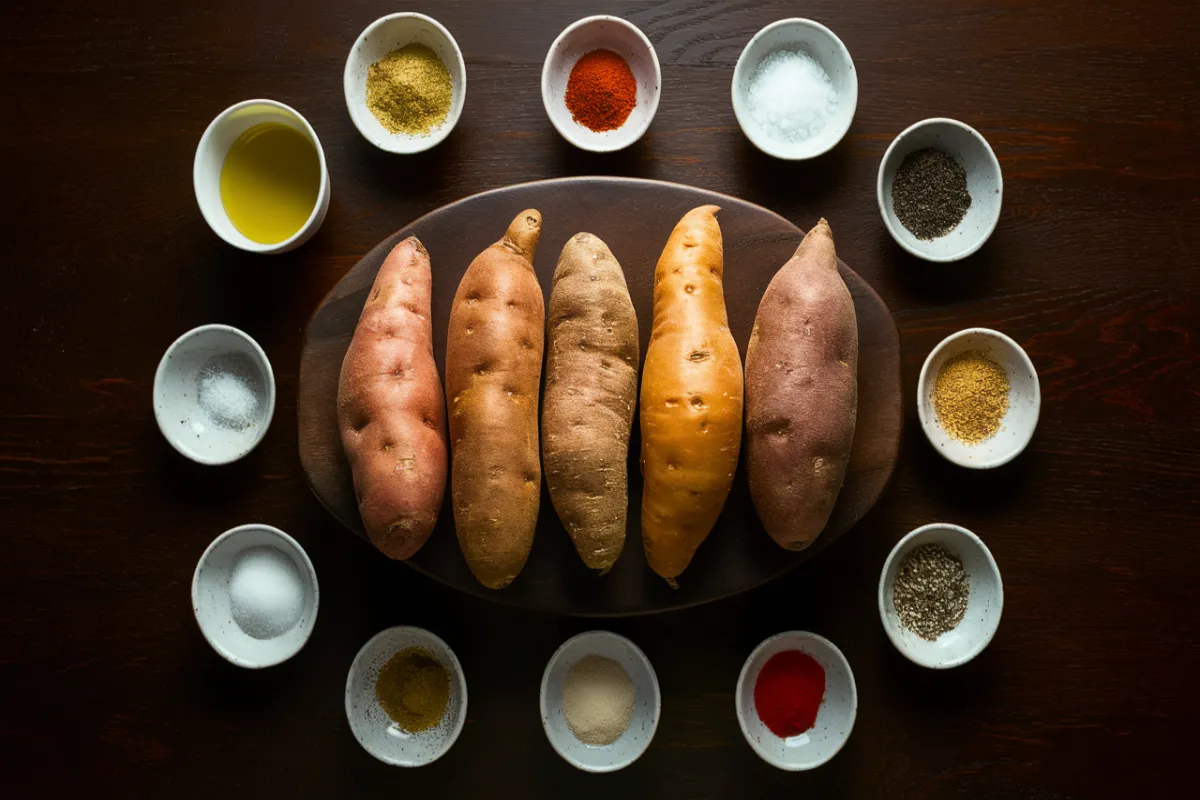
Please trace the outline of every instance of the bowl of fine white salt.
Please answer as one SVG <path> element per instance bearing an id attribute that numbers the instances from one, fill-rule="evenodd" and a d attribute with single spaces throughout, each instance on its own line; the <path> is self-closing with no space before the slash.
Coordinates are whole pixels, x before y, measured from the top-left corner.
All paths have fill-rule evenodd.
<path id="1" fill-rule="evenodd" d="M 747 138 L 764 153 L 784 160 L 803 160 L 818 156 L 832 149 L 849 130 L 857 105 L 858 84 L 855 66 L 845 45 L 830 29 L 812 20 L 793 18 L 776 21 L 760 30 L 745 47 L 735 67 L 732 83 L 732 103 L 739 124 Z"/>
<path id="2" fill-rule="evenodd" d="M 167 350 L 157 368 L 153 390 L 154 412 L 159 429 L 174 448 L 189 459 L 205 465 L 227 464 L 242 458 L 262 440 L 273 417 L 276 395 L 275 381 L 270 363 L 263 349 L 246 333 L 227 325 L 211 324 L 196 328 L 182 335 Z"/>
<path id="3" fill-rule="evenodd" d="M 279 529 L 264 524 L 247 524 L 226 531 L 214 540 L 202 554 L 194 574 L 191 590 L 193 610 L 202 633 L 216 652 L 236 666 L 254 669 L 272 666 L 287 660 L 301 649 L 310 637 L 318 611 L 319 591 L 315 570 L 305 551 L 295 539 Z"/>

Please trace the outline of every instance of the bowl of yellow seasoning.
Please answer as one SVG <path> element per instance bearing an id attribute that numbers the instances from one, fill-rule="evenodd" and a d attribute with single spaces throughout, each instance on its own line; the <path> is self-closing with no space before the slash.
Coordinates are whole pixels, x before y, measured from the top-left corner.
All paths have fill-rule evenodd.
<path id="1" fill-rule="evenodd" d="M 1040 385 L 1035 367 L 1021 346 L 1005 334 L 986 328 L 969 328 L 947 337 L 928 355 L 919 377 L 917 405 L 922 428 L 933 447 L 946 459 L 960 466 L 977 469 L 994 468 L 1009 462 L 1022 452 L 1032 438 L 1040 413 Z"/>
<path id="2" fill-rule="evenodd" d="M 330 182 L 323 149 L 315 132 L 306 119 L 291 107 L 272 100 L 256 99 L 234 104 L 215 118 L 202 135 L 194 160 L 193 175 L 195 193 L 203 217 L 217 235 L 231 245 L 252 253 L 283 253 L 308 241 L 324 221 L 330 203 Z"/>
<path id="3" fill-rule="evenodd" d="M 461 50 L 448 30 L 431 17 L 414 11 L 387 15 L 371 23 L 356 40 L 347 58 L 343 79 L 345 99 L 352 121 L 363 136 L 377 147 L 388 152 L 410 154 L 430 149 L 447 137 L 460 117 L 466 97 L 466 69 Z"/>
<path id="4" fill-rule="evenodd" d="M 398 626 L 381 631 L 363 646 L 352 663 L 345 688 L 345 712 L 355 738 L 368 753 L 387 764 L 408 767 L 422 766 L 433 762 L 446 753 L 458 738 L 465 722 L 467 707 L 467 689 L 463 670 L 455 654 L 441 638 L 421 628 Z"/>

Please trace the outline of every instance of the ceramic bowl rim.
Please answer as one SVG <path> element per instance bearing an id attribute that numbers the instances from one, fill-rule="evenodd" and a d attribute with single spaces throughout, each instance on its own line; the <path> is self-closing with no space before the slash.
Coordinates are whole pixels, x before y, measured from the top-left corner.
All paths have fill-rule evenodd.
<path id="1" fill-rule="evenodd" d="M 351 45 L 343 70 L 343 93 L 348 113 L 355 128 L 365 140 L 382 151 L 402 155 L 412 155 L 427 151 L 444 141 L 456 126 L 466 105 L 467 91 L 467 72 L 464 58 L 461 48 L 452 34 L 442 23 L 430 16 L 419 12 L 407 11 L 388 14 L 378 18 L 366 26 Z M 446 120 L 438 130 L 423 136 L 411 136 L 392 134 L 385 140 L 377 141 L 361 126 L 352 109 L 359 106 L 365 106 L 365 100 L 351 96 L 350 85 L 355 61 L 354 54 L 369 35 L 389 23 L 399 19 L 415 19 L 429 24 L 448 42 L 454 54 L 456 63 L 462 78 L 457 92 L 459 98 L 452 96 L 451 110 Z M 461 97 L 461 102 L 454 102 Z"/>
<path id="2" fill-rule="evenodd" d="M 660 63 L 655 46 L 638 26 L 623 18 L 607 14 L 598 14 L 584 17 L 575 21 L 564 28 L 552 42 L 543 61 L 540 81 L 543 107 L 553 127 L 567 142 L 582 150 L 597 153 L 617 152 L 631 146 L 642 138 L 656 116 L 662 91 L 662 76 Z M 648 51 L 653 68 L 656 89 L 647 101 L 648 106 L 644 122 L 629 141 L 616 144 L 606 144 L 585 142 L 565 126 L 560 125 L 552 107 L 550 95 L 552 57 L 558 47 L 569 35 L 586 26 L 602 22 L 611 22 L 632 32 Z"/>
<path id="3" fill-rule="evenodd" d="M 355 740 L 365 752 L 384 764 L 406 768 L 416 768 L 429 765 L 443 757 L 457 741 L 465 724 L 468 707 L 468 688 L 465 672 L 454 650 L 439 636 L 424 628 L 408 625 L 396 625 L 381 630 L 360 647 L 353 659 L 347 674 L 343 698 L 343 705 L 348 725 Z M 354 732 L 352 721 L 352 693 L 354 678 L 362 669 L 361 660 L 377 641 L 397 633 L 411 634 L 416 639 L 432 642 L 449 655 L 449 664 L 442 664 L 449 667 L 461 695 L 460 709 L 452 728 L 444 740 L 442 747 L 428 760 L 412 763 L 406 763 L 388 757 L 367 746 Z"/>
<path id="4" fill-rule="evenodd" d="M 163 354 L 156 369 L 152 389 L 152 397 L 156 424 L 160 432 L 174 450 L 193 462 L 207 466 L 220 466 L 236 462 L 251 453 L 264 438 L 272 422 L 276 403 L 276 384 L 272 365 L 264 350 L 253 337 L 238 328 L 220 323 L 210 323 L 195 327 L 176 338 Z M 185 341 L 214 331 L 221 331 L 242 339 L 248 344 L 263 366 L 266 377 L 265 396 L 267 406 L 265 415 L 254 440 L 244 452 L 236 453 L 227 458 L 214 458 L 183 449 L 173 436 L 169 434 L 158 402 L 166 377 L 167 365 L 171 357 Z"/>
<path id="5" fill-rule="evenodd" d="M 543 729 L 551 746 L 563 760 L 580 770 L 592 773 L 604 773 L 618 771 L 634 763 L 645 753 L 656 734 L 661 716 L 661 691 L 657 675 L 650 660 L 636 644 L 626 637 L 606 629 L 594 629 L 576 634 L 562 643 L 549 658 L 544 668 L 539 691 L 539 708 Z M 612 638 L 629 649 L 644 666 L 650 678 L 650 683 L 653 689 L 653 717 L 650 729 L 642 746 L 627 759 L 600 766 L 585 764 L 573 758 L 561 748 L 550 732 L 549 725 L 550 711 L 547 704 L 548 685 L 551 672 L 566 650 L 578 641 L 602 638 Z"/>
<path id="6" fill-rule="evenodd" d="M 323 222 L 324 214 L 322 208 L 325 204 L 323 199 L 330 190 L 330 177 L 323 146 L 315 130 L 307 118 L 290 105 L 267 98 L 256 98 L 237 102 L 220 112 L 207 126 L 197 145 L 193 161 L 193 189 L 201 214 L 210 228 L 222 241 L 245 252 L 265 254 L 276 254 L 288 251 L 299 240 L 305 239 L 315 226 Z M 305 222 L 293 235 L 282 241 L 270 244 L 255 242 L 246 237 L 244 241 L 236 241 L 226 236 L 210 218 L 200 198 L 201 168 L 201 155 L 219 128 L 237 111 L 253 105 L 266 105 L 283 111 L 294 116 L 309 136 L 317 152 L 320 169 L 320 181 L 314 206 Z"/>
<path id="7" fill-rule="evenodd" d="M 767 637 L 754 648 L 744 661 L 734 690 L 735 710 L 739 726 L 748 745 L 763 761 L 779 769 L 792 772 L 808 771 L 824 765 L 834 758 L 844 747 L 851 735 L 857 719 L 858 697 L 856 681 L 850 663 L 841 650 L 830 640 L 813 632 L 798 630 L 788 630 Z M 781 761 L 770 758 L 752 738 L 746 722 L 747 715 L 755 712 L 743 706 L 742 698 L 750 665 L 765 650 L 784 640 L 789 641 L 804 640 L 817 642 L 829 648 L 848 676 L 850 704 L 847 729 L 844 736 L 827 756 L 819 762 L 807 765 Z"/>
<path id="8" fill-rule="evenodd" d="M 1003 581 L 999 568 L 990 550 L 980 537 L 965 527 L 952 523 L 935 522 L 922 525 L 910 531 L 895 544 L 885 559 L 880 575 L 877 592 L 877 605 L 881 621 L 889 640 L 896 650 L 913 663 L 921 667 L 938 670 L 951 669 L 968 663 L 987 648 L 998 629 L 1004 603 Z M 889 623 L 886 607 L 887 575 L 890 568 L 902 552 L 908 552 L 910 540 L 929 530 L 945 530 L 971 544 L 981 552 L 995 581 L 996 593 L 995 622 L 972 650 L 963 656 L 936 662 L 919 660 L 910 652 L 901 647 L 897 626 Z"/>
<path id="9" fill-rule="evenodd" d="M 876 183 L 878 207 L 885 226 L 893 240 L 907 252 L 923 260 L 935 263 L 953 263 L 974 254 L 988 241 L 998 225 L 1003 203 L 1003 175 L 1000 164 L 989 142 L 978 130 L 964 122 L 949 117 L 930 117 L 911 124 L 895 137 L 889 145 L 879 164 Z M 905 240 L 891 220 L 887 211 L 884 177 L 888 164 L 892 162 L 895 151 L 902 141 L 920 128 L 944 125 L 960 128 L 981 144 L 989 162 L 996 174 L 996 191 L 995 210 L 987 226 L 975 240 L 961 250 L 946 256 L 932 254 L 918 249 Z"/>
<path id="10" fill-rule="evenodd" d="M 952 463 L 969 469 L 984 470 L 1002 466 L 1012 461 L 1024 451 L 1032 440 L 1040 418 L 1041 403 L 1040 382 L 1037 371 L 1023 347 L 1009 336 L 997 330 L 983 327 L 972 327 L 960 330 L 944 338 L 930 351 L 923 364 L 919 375 L 917 389 L 917 411 L 922 430 L 927 440 L 939 454 Z M 936 358 L 948 345 L 969 335 L 977 335 L 998 340 L 1017 355 L 1019 360 L 1032 377 L 1033 401 L 1032 417 L 1026 432 L 1010 452 L 987 461 L 961 459 L 935 443 L 931 432 L 936 423 L 936 414 L 926 408 L 931 366 Z"/>
<path id="11" fill-rule="evenodd" d="M 849 50 L 841 38 L 829 27 L 815 20 L 801 17 L 791 17 L 774 21 L 757 31 L 743 48 L 735 65 L 731 81 L 731 102 L 738 125 L 746 139 L 764 154 L 785 161 L 804 161 L 816 158 L 829 152 L 845 138 L 853 124 L 857 109 L 858 93 L 858 82 L 857 69 Z M 739 80 L 751 66 L 747 62 L 748 54 L 754 45 L 773 30 L 784 27 L 807 28 L 828 37 L 847 65 L 852 88 L 846 125 L 841 134 L 820 149 L 800 154 L 788 154 L 772 147 L 769 137 L 760 137 L 747 126 L 737 89 Z"/>
<path id="12" fill-rule="evenodd" d="M 204 638 L 217 653 L 236 666 L 248 669 L 265 669 L 287 661 L 303 649 L 311 637 L 319 611 L 319 585 L 316 571 L 305 549 L 290 535 L 277 527 L 263 523 L 245 523 L 224 531 L 211 542 L 202 553 L 193 572 L 191 591 L 193 613 Z M 313 596 L 312 612 L 307 631 L 295 648 L 275 660 L 255 662 L 243 658 L 230 651 L 224 644 L 214 640 L 199 623 L 200 595 L 200 575 L 215 550 L 225 542 L 243 535 L 251 530 L 264 531 L 283 542 L 294 553 L 299 555 Z"/>

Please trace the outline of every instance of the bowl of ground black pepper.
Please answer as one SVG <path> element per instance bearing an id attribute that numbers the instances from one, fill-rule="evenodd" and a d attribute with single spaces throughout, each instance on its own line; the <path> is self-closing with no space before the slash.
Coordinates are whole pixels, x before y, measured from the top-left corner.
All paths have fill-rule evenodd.
<path id="1" fill-rule="evenodd" d="M 544 107 L 553 127 L 572 145 L 593 152 L 611 152 L 625 148 L 637 141 L 647 130 L 657 110 L 661 91 L 661 69 L 655 49 L 645 34 L 632 24 L 618 17 L 599 15 L 581 19 L 564 29 L 551 46 L 543 64 L 541 88 Z"/>
<path id="2" fill-rule="evenodd" d="M 990 551 L 980 538 L 970 531 L 957 525 L 933 523 L 915 529 L 900 540 L 885 561 L 878 588 L 878 608 L 885 631 L 894 645 L 906 658 L 923 667 L 945 669 L 964 665 L 985 649 L 997 630 L 1003 608 L 1003 586 L 999 570 Z"/>
<path id="3" fill-rule="evenodd" d="M 986 328 L 969 328 L 947 337 L 927 357 L 919 377 L 917 402 L 918 414 L 924 433 L 935 450 L 952 463 L 974 469 L 989 469 L 1008 463 L 1022 452 L 1032 439 L 1040 414 L 1040 384 L 1035 367 L 1021 346 L 1005 334 Z"/>
<path id="4" fill-rule="evenodd" d="M 447 137 L 460 117 L 466 98 L 466 70 L 461 50 L 448 30 L 435 20 L 423 14 L 408 12 L 388 15 L 373 22 L 358 37 L 347 58 L 343 78 L 345 100 L 352 120 L 361 134 L 374 145 L 388 152 L 410 154 L 430 149 Z"/>
<path id="5" fill-rule="evenodd" d="M 422 766 L 440 758 L 456 741 L 465 722 L 467 707 L 467 689 L 463 670 L 455 654 L 443 640 L 428 631 L 416 627 L 398 626 L 380 632 L 363 646 L 352 663 L 345 688 L 345 712 L 355 738 L 368 753 L 387 764 L 408 767 Z"/>
<path id="6" fill-rule="evenodd" d="M 877 199 L 885 227 L 900 246 L 917 257 L 934 262 L 953 262 L 973 254 L 988 240 L 997 225 L 1002 202 L 1003 182 L 999 162 L 985 138 L 970 126 L 952 119 L 932 118 L 914 124 L 901 133 L 890 145 L 881 162 L 877 179 Z"/>

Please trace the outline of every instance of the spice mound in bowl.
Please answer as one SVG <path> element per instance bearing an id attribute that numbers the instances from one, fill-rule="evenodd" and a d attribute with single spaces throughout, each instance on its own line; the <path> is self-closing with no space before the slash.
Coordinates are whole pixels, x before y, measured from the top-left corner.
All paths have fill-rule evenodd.
<path id="1" fill-rule="evenodd" d="M 344 95 L 352 121 L 363 136 L 380 149 L 396 153 L 417 153 L 433 147 L 447 137 L 460 117 L 466 98 L 466 70 L 461 51 L 450 32 L 434 19 L 416 12 L 403 12 L 382 17 L 369 25 L 356 40 L 347 58 L 343 78 Z"/>
<path id="2" fill-rule="evenodd" d="M 877 201 L 886 227 L 897 243 L 913 255 L 933 262 L 950 262 L 964 258 L 978 250 L 994 231 L 998 221 L 1002 202 L 1003 182 L 999 162 L 987 141 L 973 128 L 956 120 L 932 118 L 914 124 L 901 133 L 890 145 L 881 162 L 877 178 Z"/>
<path id="3" fill-rule="evenodd" d="M 542 75 L 542 97 L 548 118 L 562 137 L 578 148 L 595 152 L 611 152 L 629 146 L 643 135 L 655 115 L 660 97 L 661 70 L 653 45 L 637 27 L 618 17 L 601 15 L 582 19 L 567 27 L 553 43 L 544 61 Z"/>
<path id="4" fill-rule="evenodd" d="M 857 74 L 848 50 L 839 38 L 825 26 L 810 20 L 795 18 L 777 21 L 759 31 L 745 47 L 735 67 L 732 86 L 732 103 L 738 122 L 748 139 L 763 152 L 780 159 L 799 160 L 817 157 L 834 147 L 849 130 L 857 105 Z"/>
<path id="5" fill-rule="evenodd" d="M 423 766 L 440 758 L 456 741 L 465 721 L 467 704 L 467 693 L 464 673 L 454 653 L 443 640 L 428 631 L 416 627 L 398 626 L 380 632 L 361 648 L 350 668 L 345 691 L 345 711 L 355 738 L 365 750 L 384 763 L 407 767 Z"/>
<path id="6" fill-rule="evenodd" d="M 935 523 L 923 526 L 907 534 L 893 549 L 885 561 L 879 584 L 878 603 L 881 619 L 890 640 L 903 655 L 918 665 L 938 669 L 951 668 L 968 662 L 985 649 L 997 630 L 1003 606 L 1003 587 L 998 568 L 988 548 L 974 533 L 955 525 Z"/>
<path id="7" fill-rule="evenodd" d="M 621 769 L 634 762 L 647 748 L 657 728 L 660 710 L 659 686 L 652 666 L 642 651 L 628 639 L 606 631 L 590 631 L 567 640 L 552 656 L 543 674 L 540 703 L 543 726 L 550 743 L 563 759 L 582 770 L 590 772 L 609 772 Z"/>
<path id="8" fill-rule="evenodd" d="M 984 469 L 1003 465 L 1021 453 L 1031 440 L 1040 412 L 1040 386 L 1035 368 L 1024 350 L 1008 336 L 985 327 L 962 330 L 945 339 L 931 352 L 922 369 L 918 384 L 918 415 L 927 438 L 937 451 L 952 463 L 971 468 Z"/>
<path id="9" fill-rule="evenodd" d="M 857 712 L 857 691 L 852 671 L 842 652 L 825 638 L 807 632 L 794 631 L 778 634 L 763 641 L 746 660 L 738 680 L 735 696 L 736 713 L 744 736 L 757 755 L 778 768 L 791 771 L 809 770 L 824 764 L 838 753 L 852 732 Z"/>
<path id="10" fill-rule="evenodd" d="M 194 615 L 203 634 L 217 653 L 237 666 L 254 669 L 276 665 L 292 657 L 304 646 L 311 634 L 318 611 L 319 595 L 316 573 L 305 551 L 293 538 L 277 528 L 265 525 L 249 524 L 231 529 L 218 536 L 203 553 L 194 572 L 191 590 Z"/>
<path id="11" fill-rule="evenodd" d="M 276 389 L 272 368 L 264 351 L 249 335 L 231 326 L 212 324 L 196 328 L 182 335 L 169 347 L 160 361 L 154 378 L 153 401 L 156 421 L 162 434 L 179 453 L 200 464 L 221 465 L 238 460 L 255 448 L 265 435 L 273 416 Z"/>

